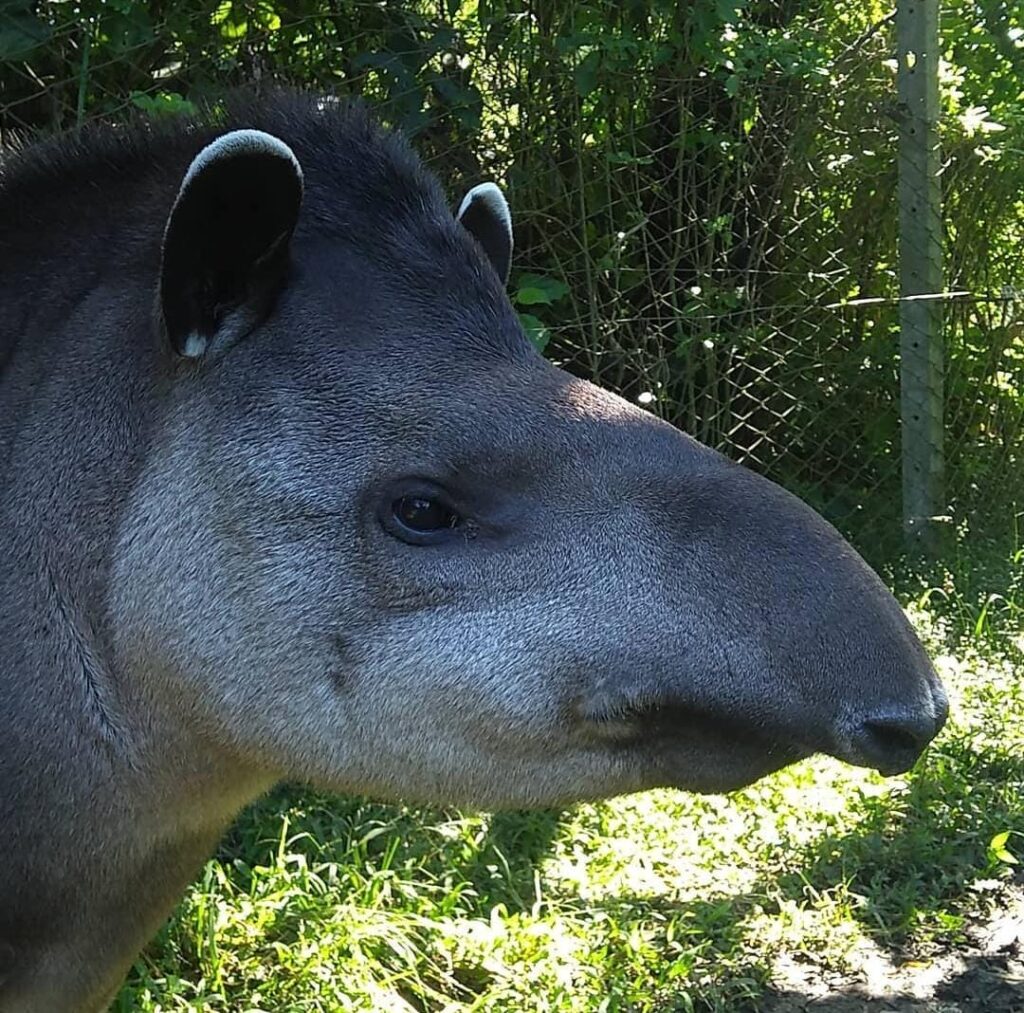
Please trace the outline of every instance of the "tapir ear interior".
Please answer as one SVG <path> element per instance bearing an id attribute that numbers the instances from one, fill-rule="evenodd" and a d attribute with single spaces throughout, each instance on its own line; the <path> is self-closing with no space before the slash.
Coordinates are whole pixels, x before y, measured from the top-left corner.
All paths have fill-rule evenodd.
<path id="1" fill-rule="evenodd" d="M 457 219 L 477 240 L 503 283 L 507 282 L 512 261 L 513 239 L 511 212 L 502 192 L 494 183 L 488 182 L 473 187 L 465 196 L 457 212 Z"/>
<path id="2" fill-rule="evenodd" d="M 166 225 L 163 245 L 159 300 L 165 330 L 172 347 L 182 356 L 199 357 L 214 341 L 221 343 L 242 336 L 264 317 L 283 282 L 288 268 L 290 239 L 297 220 L 303 191 L 302 170 L 292 150 L 277 138 L 257 130 L 237 130 L 219 137 L 198 154 L 186 173 Z"/>

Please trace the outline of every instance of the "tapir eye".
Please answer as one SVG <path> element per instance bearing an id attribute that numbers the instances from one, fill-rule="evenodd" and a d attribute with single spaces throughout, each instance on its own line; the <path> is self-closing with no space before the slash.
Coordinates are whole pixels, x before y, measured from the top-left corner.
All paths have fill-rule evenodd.
<path id="1" fill-rule="evenodd" d="M 390 510 L 392 523 L 388 527 L 399 537 L 417 544 L 423 544 L 433 540 L 433 538 L 458 526 L 462 519 L 443 499 L 422 493 L 402 495 L 392 501 Z"/>

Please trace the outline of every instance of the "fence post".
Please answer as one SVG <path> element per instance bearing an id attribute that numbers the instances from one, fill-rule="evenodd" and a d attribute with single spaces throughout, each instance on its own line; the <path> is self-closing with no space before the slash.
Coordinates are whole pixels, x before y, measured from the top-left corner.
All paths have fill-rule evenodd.
<path id="1" fill-rule="evenodd" d="M 901 418 L 903 517 L 904 536 L 911 545 L 929 551 L 937 550 L 944 512 L 943 379 L 943 257 L 939 133 L 939 0 L 898 0 L 896 14 L 898 95 L 900 104 L 899 163 Z"/>

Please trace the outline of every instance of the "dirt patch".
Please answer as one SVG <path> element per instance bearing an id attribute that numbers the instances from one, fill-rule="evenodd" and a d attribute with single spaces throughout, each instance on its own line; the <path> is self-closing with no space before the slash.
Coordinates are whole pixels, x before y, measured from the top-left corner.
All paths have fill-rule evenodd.
<path id="1" fill-rule="evenodd" d="M 786 954 L 773 968 L 772 987 L 754 1007 L 761 1013 L 1024 1013 L 1024 881 L 1013 884 L 993 884 L 998 898 L 987 916 L 980 917 L 965 930 L 965 940 L 954 949 L 893 956 L 867 939 L 851 954 L 849 971 L 841 972 L 823 968 L 805 954 L 800 960 Z"/>

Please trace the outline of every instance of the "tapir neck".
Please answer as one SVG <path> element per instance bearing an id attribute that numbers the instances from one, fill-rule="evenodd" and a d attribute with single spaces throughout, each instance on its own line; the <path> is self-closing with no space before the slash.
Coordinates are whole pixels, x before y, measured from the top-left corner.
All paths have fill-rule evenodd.
<path id="1" fill-rule="evenodd" d="M 167 916 L 239 808 L 268 787 L 273 779 L 252 772 L 154 709 L 144 714 L 145 696 L 124 691 L 127 680 L 116 678 L 84 612 L 75 607 L 73 597 L 56 592 L 39 616 L 49 635 L 38 647 L 51 663 L 30 665 L 39 680 L 33 688 L 43 706 L 23 697 L 13 703 L 26 717 L 5 725 L 6 742 L 0 749 L 0 825 L 8 828 L 7 857 L 0 872 L 0 951 L 10 954 L 9 968 L 0 966 L 0 1010 L 92 1012 L 105 1009 L 136 953 Z"/>
<path id="2" fill-rule="evenodd" d="M 0 704 L 3 732 L 0 748 L 0 824 L 5 830 L 5 860 L 0 869 L 0 1009 L 94 1012 L 109 996 L 140 946 L 165 918 L 238 808 L 270 785 L 271 777 L 250 771 L 187 727 L 146 690 L 141 674 L 118 667 L 113 655 L 106 601 L 121 506 L 127 502 L 164 407 L 158 357 L 149 314 L 152 301 L 146 266 L 106 283 L 103 266 L 92 265 L 86 278 L 69 278 L 66 286 L 48 285 L 44 302 L 27 279 L 0 271 L 0 332 L 8 336 L 0 349 L 0 524 L 5 549 L 0 554 Z"/>

